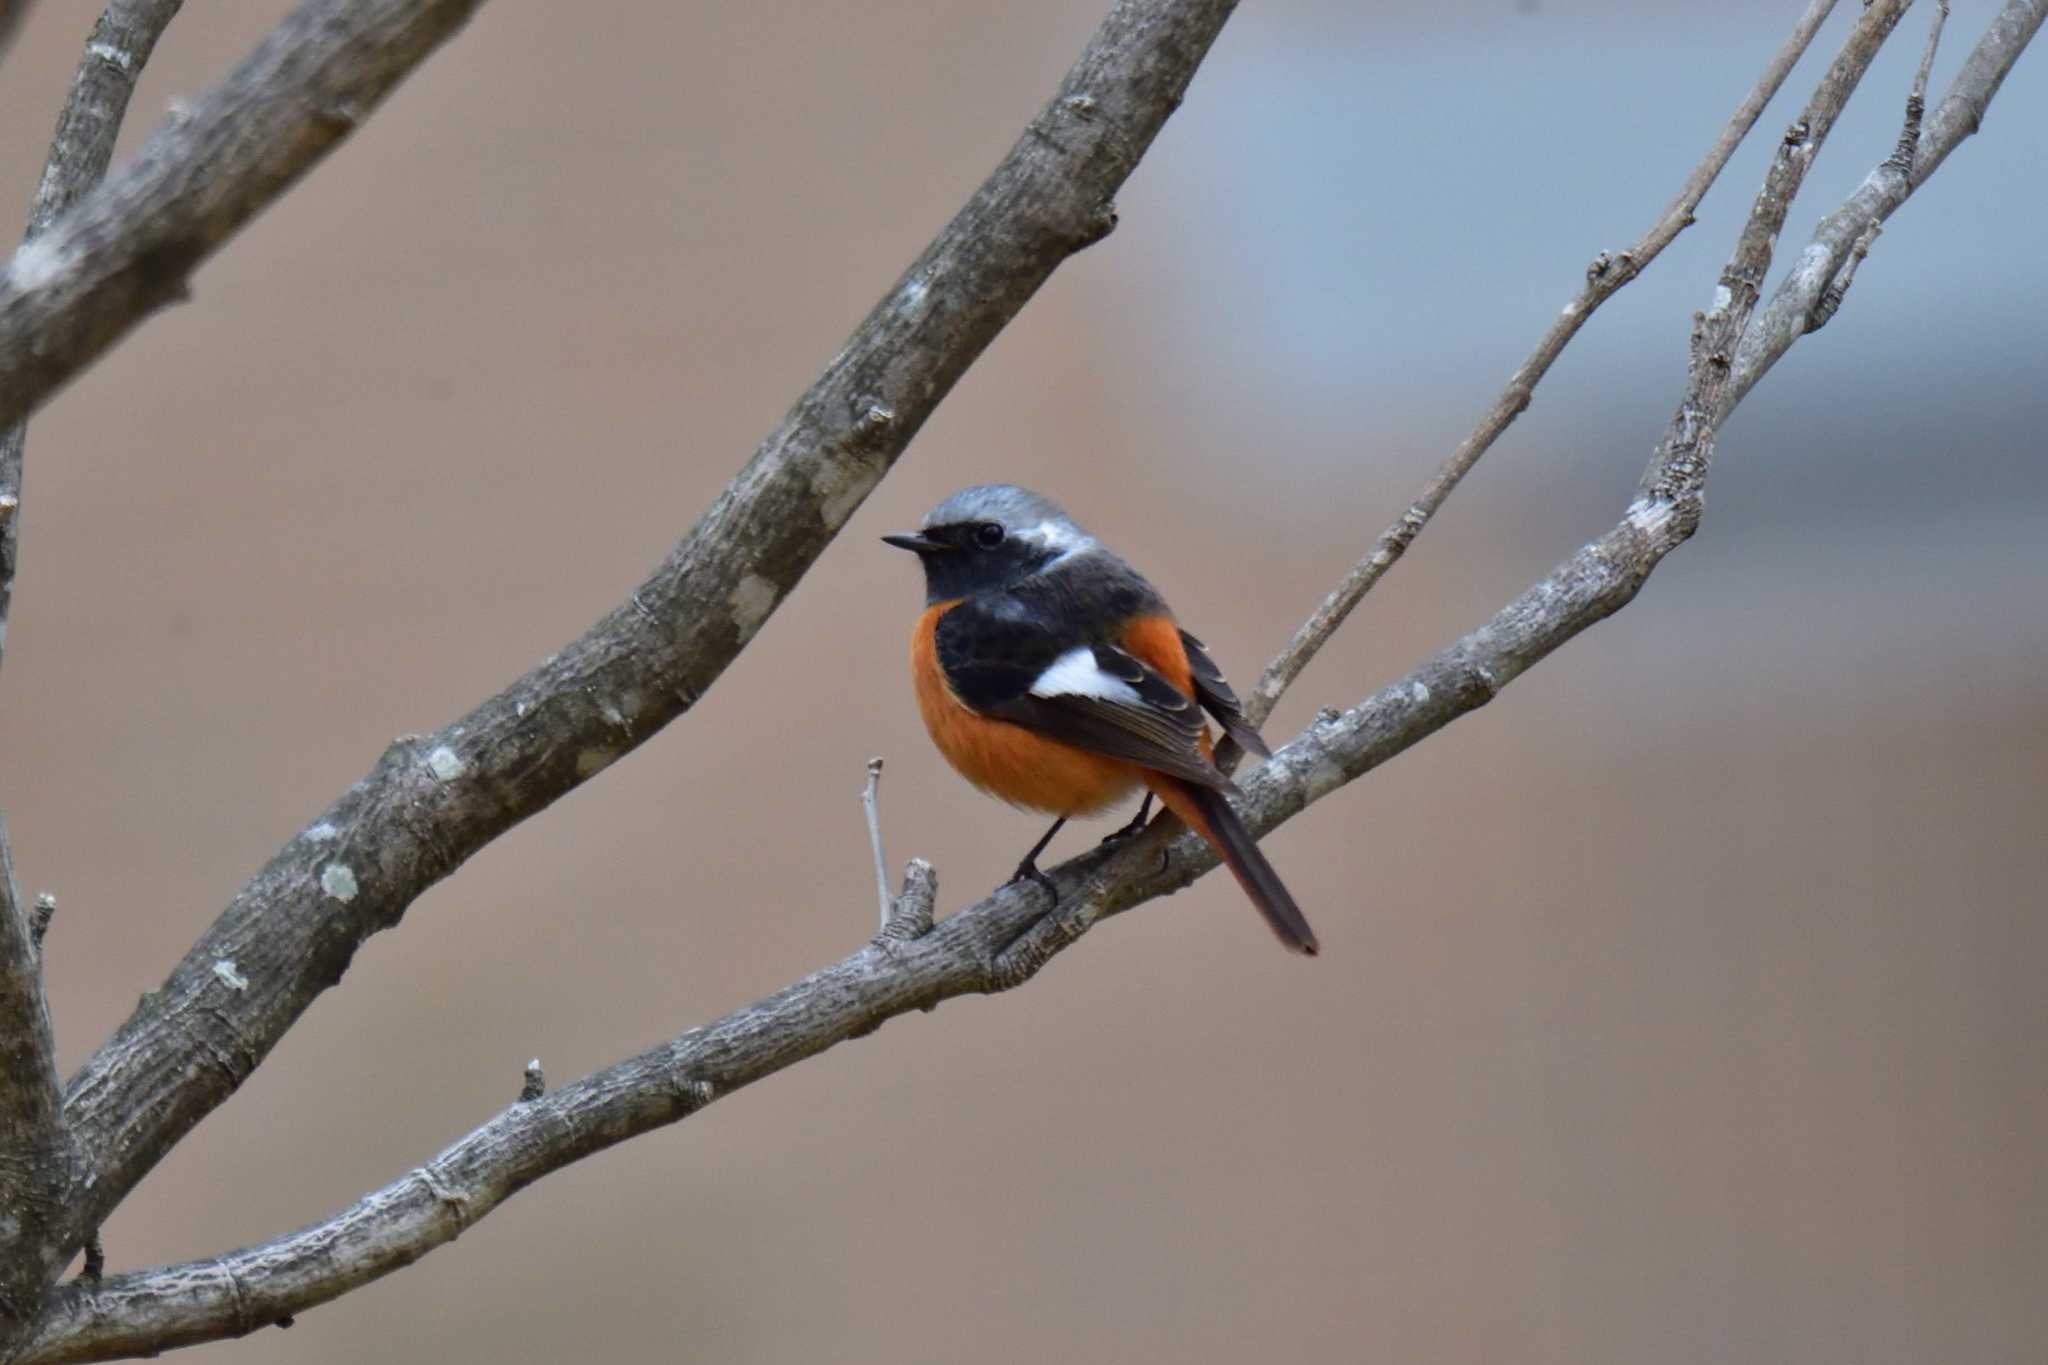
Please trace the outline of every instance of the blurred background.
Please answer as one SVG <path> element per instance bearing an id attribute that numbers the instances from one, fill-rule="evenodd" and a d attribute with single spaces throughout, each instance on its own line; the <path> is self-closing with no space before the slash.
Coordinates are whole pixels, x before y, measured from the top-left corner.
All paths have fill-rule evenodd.
<path id="1" fill-rule="evenodd" d="M 1024 990 L 906 1019 L 541 1184 L 423 1263 L 260 1338 L 191 1351 L 189 1361 L 512 1361 L 2003 1361 L 2034 1357 L 2048 1328 L 2048 837 L 2048 465 L 2048 267 L 2039 240 L 2048 52 L 2031 51 L 1971 140 L 1887 230 L 1836 323 L 1798 346 L 1725 429 L 1703 529 L 1638 599 L 1475 714 L 1279 830 L 1268 845 L 1324 937 L 1320 962 L 1281 954 L 1224 878 L 1110 923 Z M 436 728 L 585 628 L 679 537 L 906 263 L 1008 147 L 1086 40 L 1104 0 L 681 4 L 621 14 L 501 0 L 411 80 L 359 135 L 198 274 L 193 302 L 152 320 L 36 417 L 29 444 L 24 555 L 0 705 L 0 786 L 26 888 L 59 894 L 49 982 L 66 1072 L 114 1028 L 257 867 L 402 733 Z M 1600 251 L 1630 245 L 1663 207 L 1791 26 L 1799 3 L 1267 0 L 1237 15 L 1120 203 L 1122 227 L 1066 266 L 965 379 L 880 490 L 697 711 L 426 895 L 105 1230 L 111 1269 L 203 1256 L 320 1218 L 419 1163 L 512 1099 L 531 1056 L 559 1083 L 746 1002 L 857 946 L 875 915 L 857 789 L 878 752 L 890 856 L 933 858 L 950 908 L 999 882 L 1041 824 L 970 793 L 928 746 L 903 676 L 916 570 L 876 541 L 958 486 L 999 477 L 1047 490 L 1150 573 L 1243 685 L 1466 432 Z M 1596 318 L 1506 439 L 1283 704 L 1270 738 L 1399 677 L 1618 517 L 1679 390 L 1689 314 L 1706 303 L 1769 151 L 1858 9 L 1846 3 L 1681 241 Z M 94 3 L 44 0 L 0 80 L 0 223 L 23 217 Z M 187 8 L 145 76 L 123 147 L 228 69 L 285 8 L 268 1 Z M 1788 246 L 1890 149 L 1927 15 L 1898 33 L 1811 176 Z M 1991 0 L 1956 0 L 1936 90 L 1986 26 Z"/>

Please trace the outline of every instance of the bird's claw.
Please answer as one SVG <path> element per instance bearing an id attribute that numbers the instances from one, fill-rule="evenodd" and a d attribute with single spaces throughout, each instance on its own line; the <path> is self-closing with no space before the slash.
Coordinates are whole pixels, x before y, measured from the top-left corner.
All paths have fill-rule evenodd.
<path id="1" fill-rule="evenodd" d="M 1143 832 L 1149 820 L 1152 797 L 1148 794 L 1142 802 L 1135 816 L 1126 824 L 1112 831 L 1100 840 L 1101 846 L 1109 846 L 1123 842 Z"/>
<path id="2" fill-rule="evenodd" d="M 1045 890 L 1055 903 L 1059 899 L 1058 887 L 1049 876 L 1037 867 L 1034 859 L 1028 859 L 1017 867 L 1008 885 L 1015 885 L 1026 882 L 1034 883 Z"/>

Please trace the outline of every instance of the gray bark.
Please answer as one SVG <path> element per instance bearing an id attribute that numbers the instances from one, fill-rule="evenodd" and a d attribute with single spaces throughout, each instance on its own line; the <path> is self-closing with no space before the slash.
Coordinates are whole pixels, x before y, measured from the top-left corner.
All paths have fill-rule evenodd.
<path id="1" fill-rule="evenodd" d="M 82 194 L 104 178 L 136 82 L 161 33 L 180 8 L 183 0 L 115 0 L 102 14 L 92 32 L 59 118 L 29 217 L 24 240 L 34 240 Z M 17 422 L 0 430 L 0 659 L 4 659 L 7 624 L 18 563 L 25 424 Z"/>
<path id="2" fill-rule="evenodd" d="M 1967 58 L 1946 95 L 1921 129 L 1909 171 L 1892 157 L 1874 167 L 1853 195 L 1821 221 L 1810 243 L 1743 336 L 1735 354 L 1736 378 L 1724 399 L 1724 416 L 1808 329 L 1827 290 L 1839 280 L 1855 248 L 1937 170 L 1959 143 L 1979 130 L 1986 109 L 2021 54 L 2048 18 L 2048 4 L 2040 0 L 2008 0 Z"/>
<path id="3" fill-rule="evenodd" d="M 65 1135 L 52 1032 L 42 980 L 39 934 L 20 895 L 4 823 L 0 823 L 0 1347 L 20 1336 L 37 1319 L 43 1292 L 63 1267 L 55 1259 L 73 1167 Z"/>
<path id="4" fill-rule="evenodd" d="M 0 829 L 0 1045 L 0 1350 L 19 1339 L 35 1323 L 42 1294 L 70 1258 L 67 1212 L 75 1173 L 55 1066 L 53 1040 L 41 972 L 41 930 L 46 923 L 23 912 L 4 829 Z M 29 217 L 25 237 L 32 241 L 78 197 L 104 177 L 136 79 L 181 0 L 115 0 L 93 28 L 60 115 Z M 18 560 L 25 428 L 18 423 L 0 432 L 0 658 L 4 658 L 6 630 Z M 17 19 L 26 6 L 14 6 L 9 19 Z"/>
<path id="5" fill-rule="evenodd" d="M 226 80 L 164 122 L 130 161 L 14 254 L 0 283 L 0 427 L 20 422 L 146 315 L 187 296 L 189 276 L 199 264 L 350 133 L 402 79 L 467 19 L 480 0 L 307 0 L 272 31 Z"/>

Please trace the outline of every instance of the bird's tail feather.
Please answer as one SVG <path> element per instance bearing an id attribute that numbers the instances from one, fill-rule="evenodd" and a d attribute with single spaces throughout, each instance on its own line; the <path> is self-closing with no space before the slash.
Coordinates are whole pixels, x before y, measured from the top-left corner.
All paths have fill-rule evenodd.
<path id="1" fill-rule="evenodd" d="M 1157 774 L 1148 784 L 1164 805 L 1212 845 L 1283 945 L 1311 957 L 1319 951 L 1317 938 L 1293 898 L 1222 792 Z"/>

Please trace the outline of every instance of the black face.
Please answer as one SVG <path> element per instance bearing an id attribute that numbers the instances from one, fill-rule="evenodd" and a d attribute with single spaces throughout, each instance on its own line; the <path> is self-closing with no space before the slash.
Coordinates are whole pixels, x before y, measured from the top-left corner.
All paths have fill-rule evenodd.
<path id="1" fill-rule="evenodd" d="M 976 521 L 929 527 L 915 535 L 884 536 L 885 542 L 917 553 L 925 570 L 929 602 L 950 600 L 1005 586 L 1025 576 L 1053 558 L 1053 552 L 1041 545 L 1009 536 L 1001 524 L 991 521 Z"/>

